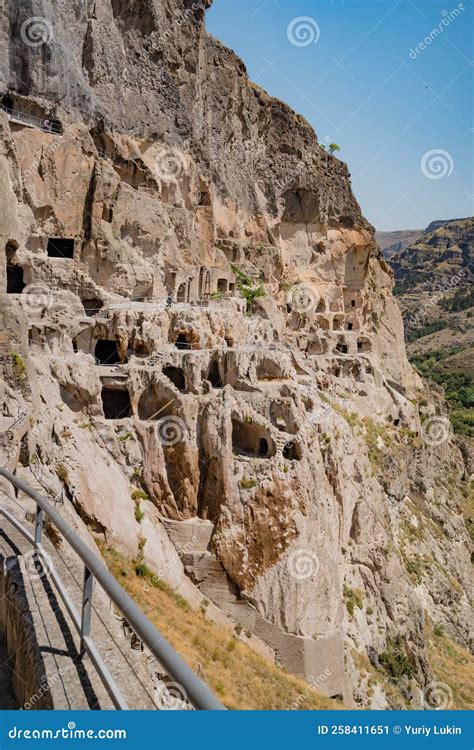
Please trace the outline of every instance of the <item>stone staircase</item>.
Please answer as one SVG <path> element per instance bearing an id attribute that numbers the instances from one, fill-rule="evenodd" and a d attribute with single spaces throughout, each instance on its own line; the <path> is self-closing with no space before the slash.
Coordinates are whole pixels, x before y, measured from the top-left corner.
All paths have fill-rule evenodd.
<path id="1" fill-rule="evenodd" d="M 345 674 L 343 641 L 342 637 L 330 636 L 316 640 L 283 632 L 260 614 L 250 601 L 241 598 L 238 590 L 227 574 L 224 568 L 210 548 L 213 526 L 212 522 L 196 518 L 183 521 L 161 519 L 183 562 L 186 572 L 204 595 L 225 613 L 232 621 L 241 625 L 267 644 L 274 652 L 279 663 L 295 675 L 302 677 L 328 697 L 342 696 L 348 706 L 352 701 L 350 688 Z M 282 443 L 287 440 L 282 436 Z"/>

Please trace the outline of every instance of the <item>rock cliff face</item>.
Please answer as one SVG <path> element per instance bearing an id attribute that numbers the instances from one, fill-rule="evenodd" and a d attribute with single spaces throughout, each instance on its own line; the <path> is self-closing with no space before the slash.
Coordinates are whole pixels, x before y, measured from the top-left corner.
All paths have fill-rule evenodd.
<path id="1" fill-rule="evenodd" d="M 352 193 L 347 166 L 321 149 L 308 122 L 249 82 L 242 62 L 205 32 L 205 3 L 179 0 L 6 2 L 2 22 L 0 245 L 3 249 L 2 369 L 3 461 L 63 486 L 69 502 L 94 535 L 130 557 L 142 557 L 155 572 L 192 601 L 208 599 L 264 642 L 279 661 L 329 694 L 363 706 L 424 705 L 423 691 L 434 681 L 423 633 L 433 620 L 464 646 L 468 645 L 468 551 L 460 488 L 466 478 L 462 455 L 449 436 L 430 432 L 435 414 L 445 428 L 444 404 L 427 393 L 406 360 L 401 316 L 392 296 L 392 276 Z M 384 652 L 409 663 L 397 699 L 383 684 Z M 382 676 L 374 689 L 370 668 Z"/>

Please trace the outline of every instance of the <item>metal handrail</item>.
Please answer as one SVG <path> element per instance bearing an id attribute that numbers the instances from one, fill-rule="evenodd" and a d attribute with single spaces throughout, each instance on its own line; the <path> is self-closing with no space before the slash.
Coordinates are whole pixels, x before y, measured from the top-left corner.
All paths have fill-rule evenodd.
<path id="1" fill-rule="evenodd" d="M 26 482 L 18 478 L 5 468 L 0 467 L 0 474 L 19 490 L 26 494 L 35 501 L 37 506 L 34 536 L 11 514 L 0 506 L 0 511 L 34 547 L 39 557 L 44 560 L 49 575 L 64 603 L 81 638 L 81 653 L 87 653 L 91 659 L 116 708 L 127 709 L 127 705 L 119 689 L 101 657 L 91 637 L 92 594 L 94 578 L 121 612 L 131 627 L 172 678 L 183 688 L 189 701 L 198 710 L 226 710 L 210 690 L 176 652 L 160 632 L 138 607 L 133 600 L 113 577 L 104 565 L 44 497 L 39 494 Z M 82 611 L 79 615 L 48 555 L 42 545 L 42 534 L 45 514 L 63 536 L 84 564 L 84 573 Z"/>
<path id="2" fill-rule="evenodd" d="M 42 119 L 36 116 L 23 112 L 8 108 L 4 105 L 0 103 L 0 108 L 8 114 L 10 118 L 31 126 L 36 127 L 50 133 L 60 135 L 62 130 L 54 123 L 50 124 L 51 129 L 45 129 L 44 124 L 48 118 Z"/>

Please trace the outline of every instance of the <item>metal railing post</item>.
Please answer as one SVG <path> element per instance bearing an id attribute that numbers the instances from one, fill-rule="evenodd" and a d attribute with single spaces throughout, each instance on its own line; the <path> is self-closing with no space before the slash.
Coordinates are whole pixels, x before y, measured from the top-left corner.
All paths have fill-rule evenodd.
<path id="1" fill-rule="evenodd" d="M 35 548 L 42 544 L 42 538 L 44 522 L 44 511 L 38 504 L 36 507 L 35 528 L 34 532 Z"/>
<path id="2" fill-rule="evenodd" d="M 91 631 L 92 600 L 93 586 L 93 574 L 86 565 L 84 569 L 83 586 L 82 608 L 81 621 L 81 630 L 80 634 L 81 642 L 80 647 L 81 655 L 84 655 L 85 649 L 84 638 L 90 635 Z"/>
<path id="3" fill-rule="evenodd" d="M 36 549 L 41 561 L 49 562 L 48 576 L 58 592 L 81 640 L 81 650 L 88 655 L 116 708 L 124 710 L 128 707 L 115 681 L 99 653 L 91 635 L 92 595 L 94 579 L 126 618 L 132 630 L 159 662 L 166 673 L 185 690 L 188 702 L 200 710 L 225 710 L 207 686 L 184 661 L 106 568 L 102 560 L 98 558 L 48 501 L 29 485 L 0 465 L 0 477 L 5 477 L 12 485 L 35 501 L 37 506 L 36 522 L 34 535 L 0 503 L 0 515 L 6 518 Z M 71 598 L 41 544 L 43 524 L 45 514 L 85 565 L 82 598 L 82 611 L 80 616 Z"/>

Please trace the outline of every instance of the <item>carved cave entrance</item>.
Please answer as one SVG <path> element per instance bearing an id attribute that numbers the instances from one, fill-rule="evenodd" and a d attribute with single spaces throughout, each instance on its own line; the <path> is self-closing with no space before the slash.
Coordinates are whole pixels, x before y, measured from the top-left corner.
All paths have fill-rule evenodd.
<path id="1" fill-rule="evenodd" d="M 241 422 L 236 419 L 232 419 L 232 447 L 234 455 L 239 455 L 250 456 L 258 458 L 266 458 L 270 457 L 270 448 L 268 439 L 262 435 L 262 429 L 257 425 L 245 422 Z"/>
<path id="2" fill-rule="evenodd" d="M 102 400 L 104 415 L 107 420 L 118 420 L 130 417 L 132 413 L 129 392 L 125 389 L 120 389 L 104 386 L 102 390 Z"/>
<path id="3" fill-rule="evenodd" d="M 177 349 L 182 350 L 191 350 L 192 348 L 190 337 L 185 333 L 180 333 L 177 337 L 175 341 L 175 345 Z"/>
<path id="4" fill-rule="evenodd" d="M 180 392 L 184 392 L 186 389 L 186 382 L 184 373 L 182 369 L 172 366 L 168 366 L 163 369 L 163 373 L 175 386 Z"/>
<path id="5" fill-rule="evenodd" d="M 301 460 L 301 451 L 300 447 L 297 443 L 293 442 L 289 442 L 284 445 L 283 451 L 283 458 L 292 461 L 297 460 Z"/>
<path id="6" fill-rule="evenodd" d="M 116 341 L 103 339 L 104 340 L 98 340 L 95 347 L 95 355 L 96 359 L 100 365 L 111 365 L 120 363 L 120 359 Z"/>
<path id="7" fill-rule="evenodd" d="M 95 298 L 87 298 L 82 300 L 83 307 L 85 312 L 88 317 L 94 317 L 101 310 L 103 306 L 103 302 L 99 299 Z"/>
<path id="8" fill-rule="evenodd" d="M 223 388 L 223 383 L 220 374 L 218 362 L 216 360 L 212 360 L 208 371 L 207 380 L 211 383 L 212 387 L 218 389 Z"/>
<path id="9" fill-rule="evenodd" d="M 48 257 L 72 259 L 74 258 L 74 247 L 75 243 L 74 239 L 53 238 L 49 238 L 47 246 L 47 251 Z"/>
<path id="10" fill-rule="evenodd" d="M 21 294 L 26 285 L 23 279 L 23 268 L 13 262 L 17 248 L 16 244 L 9 242 L 6 246 L 7 282 L 7 294 Z"/>

